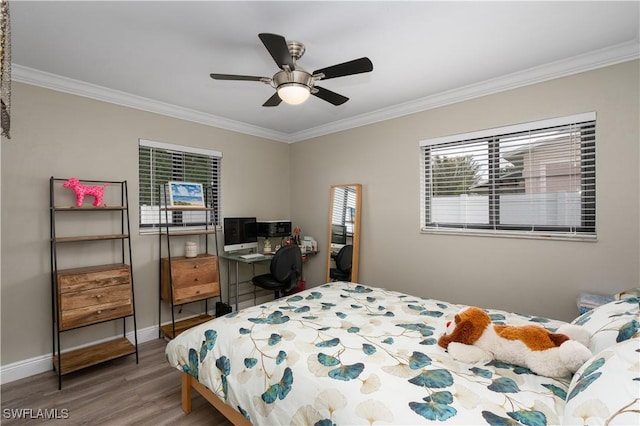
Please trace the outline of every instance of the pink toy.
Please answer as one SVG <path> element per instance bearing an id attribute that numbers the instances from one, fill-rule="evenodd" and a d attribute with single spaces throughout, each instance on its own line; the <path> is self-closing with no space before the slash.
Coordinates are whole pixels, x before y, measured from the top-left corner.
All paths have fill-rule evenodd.
<path id="1" fill-rule="evenodd" d="M 94 198 L 93 206 L 99 207 L 104 206 L 103 201 L 104 188 L 109 185 L 106 183 L 101 186 L 94 186 L 84 185 L 79 182 L 78 178 L 74 177 L 70 177 L 62 186 L 73 189 L 76 195 L 76 204 L 79 208 L 83 205 L 84 197 L 87 196 L 93 196 Z"/>

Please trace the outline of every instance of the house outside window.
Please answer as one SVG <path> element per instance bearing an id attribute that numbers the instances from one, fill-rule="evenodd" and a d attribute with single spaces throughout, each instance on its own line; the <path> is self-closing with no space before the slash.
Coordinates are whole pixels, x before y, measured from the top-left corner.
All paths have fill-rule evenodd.
<path id="1" fill-rule="evenodd" d="M 208 213 L 200 211 L 179 211 L 161 212 L 160 207 L 165 204 L 164 188 L 168 182 L 174 181 L 198 183 L 202 184 L 205 192 L 205 200 L 207 207 L 214 208 L 214 214 L 208 220 L 214 220 L 216 225 L 219 223 L 221 200 L 221 171 L 222 153 L 215 151 L 139 139 L 139 208 L 140 232 L 147 233 L 157 232 L 159 225 L 167 223 L 175 227 L 193 227 L 204 226 Z"/>
<path id="2" fill-rule="evenodd" d="M 421 228 L 423 232 L 449 232 L 528 237 L 561 238 L 587 240 L 596 238 L 595 147 L 595 112 L 428 140 L 421 142 L 422 175 Z"/>

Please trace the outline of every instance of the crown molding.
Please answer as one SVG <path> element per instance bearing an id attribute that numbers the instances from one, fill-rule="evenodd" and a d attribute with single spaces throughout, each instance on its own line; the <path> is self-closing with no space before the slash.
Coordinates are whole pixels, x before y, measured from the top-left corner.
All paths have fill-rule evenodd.
<path id="1" fill-rule="evenodd" d="M 594 51 L 518 72 L 422 98 L 357 116 L 289 135 L 293 143 L 395 118 L 484 96 L 588 71 L 633 60 L 640 59 L 640 42 L 636 40 L 608 48 Z"/>
<path id="2" fill-rule="evenodd" d="M 640 40 L 635 40 L 626 43 L 572 57 L 479 83 L 462 87 L 376 111 L 341 120 L 292 134 L 280 132 L 150 99 L 22 66 L 17 64 L 12 64 L 12 81 L 24 83 L 159 114 L 237 132 L 287 143 L 293 143 L 411 114 L 471 99 L 596 69 L 640 58 Z"/>
<path id="3" fill-rule="evenodd" d="M 12 63 L 12 80 L 18 82 L 37 86 L 53 90 L 98 100 L 184 120 L 233 131 L 283 142 L 290 142 L 289 135 L 283 133 L 237 121 L 170 104 L 85 82 L 42 71 Z"/>

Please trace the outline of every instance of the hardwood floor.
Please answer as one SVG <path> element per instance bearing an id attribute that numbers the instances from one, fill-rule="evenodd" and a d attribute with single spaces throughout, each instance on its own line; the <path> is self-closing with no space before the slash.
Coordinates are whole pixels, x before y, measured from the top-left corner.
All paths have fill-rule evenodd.
<path id="1" fill-rule="evenodd" d="M 135 354 L 90 368 L 63 376 L 62 391 L 58 390 L 57 374 L 52 371 L 3 385 L 1 389 L 1 405 L 0 424 L 5 425 L 39 425 L 43 424 L 86 425 L 154 425 L 206 425 L 227 426 L 231 424 L 202 397 L 195 392 L 192 401 L 192 412 L 187 415 L 182 411 L 180 403 L 180 373 L 169 366 L 165 359 L 164 350 L 167 343 L 163 340 L 158 339 L 139 344 L 139 363 L 135 364 Z M 59 419 L 43 422 L 43 416 L 47 414 Z M 24 418 L 10 418 L 20 412 Z"/>

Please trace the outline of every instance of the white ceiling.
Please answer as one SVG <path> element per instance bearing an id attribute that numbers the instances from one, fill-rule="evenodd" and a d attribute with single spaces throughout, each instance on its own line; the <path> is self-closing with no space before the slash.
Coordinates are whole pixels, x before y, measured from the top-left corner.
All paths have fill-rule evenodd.
<path id="1" fill-rule="evenodd" d="M 405 2 L 217 1 L 115 1 L 11 1 L 13 79 L 17 80 L 287 142 L 292 142 L 477 96 L 640 57 L 640 1 L 498 2 L 418 1 Z M 272 109 L 260 106 L 274 93 L 272 87 L 258 82 L 214 81 L 209 76 L 210 72 L 271 77 L 278 68 L 257 36 L 264 31 L 305 43 L 307 51 L 298 64 L 311 71 L 367 55 L 374 63 L 374 72 L 319 82 L 321 86 L 351 98 L 343 106 L 334 106 L 313 96 L 302 106 L 281 105 Z"/>

